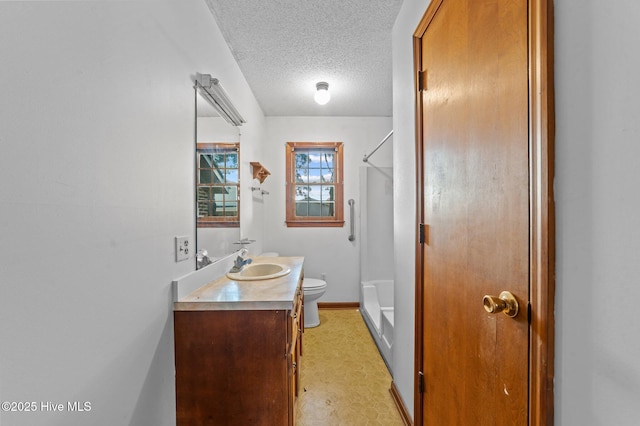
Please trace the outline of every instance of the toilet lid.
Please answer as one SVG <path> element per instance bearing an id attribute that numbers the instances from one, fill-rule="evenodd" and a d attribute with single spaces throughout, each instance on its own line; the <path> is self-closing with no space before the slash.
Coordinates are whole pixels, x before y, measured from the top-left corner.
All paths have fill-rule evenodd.
<path id="1" fill-rule="evenodd" d="M 308 289 L 316 288 L 320 287 L 324 287 L 328 284 L 323 280 L 310 278 L 304 278 L 303 283 L 303 288 Z"/>

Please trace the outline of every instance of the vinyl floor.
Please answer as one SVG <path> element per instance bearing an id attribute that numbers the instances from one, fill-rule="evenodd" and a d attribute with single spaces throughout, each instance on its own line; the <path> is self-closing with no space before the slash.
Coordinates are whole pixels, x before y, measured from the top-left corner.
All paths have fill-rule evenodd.
<path id="1" fill-rule="evenodd" d="M 321 323 L 318 327 L 306 329 L 303 339 L 303 355 L 301 361 L 300 391 L 296 406 L 296 424 L 300 426 L 369 425 L 400 426 L 404 424 L 389 392 L 392 378 L 358 310 L 340 310 L 323 309 L 319 311 Z"/>

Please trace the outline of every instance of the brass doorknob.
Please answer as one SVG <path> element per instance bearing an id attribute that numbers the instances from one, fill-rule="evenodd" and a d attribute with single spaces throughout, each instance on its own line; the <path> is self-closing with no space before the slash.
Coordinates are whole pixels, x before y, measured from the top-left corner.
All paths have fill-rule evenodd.
<path id="1" fill-rule="evenodd" d="M 513 318 L 513 317 L 517 316 L 519 309 L 518 303 L 513 294 L 508 291 L 502 291 L 498 297 L 489 295 L 485 295 L 483 298 L 483 305 L 485 310 L 489 313 L 495 313 L 502 312 L 506 315 Z"/>

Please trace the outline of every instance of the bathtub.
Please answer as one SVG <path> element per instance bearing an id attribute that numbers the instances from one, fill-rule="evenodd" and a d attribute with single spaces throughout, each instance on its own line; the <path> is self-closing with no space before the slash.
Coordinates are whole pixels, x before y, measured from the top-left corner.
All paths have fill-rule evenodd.
<path id="1" fill-rule="evenodd" d="M 394 314 L 394 303 L 393 296 L 394 280 L 372 280 L 361 282 L 361 313 L 380 352 L 390 370 L 391 370 L 391 359 L 393 340 Z"/>

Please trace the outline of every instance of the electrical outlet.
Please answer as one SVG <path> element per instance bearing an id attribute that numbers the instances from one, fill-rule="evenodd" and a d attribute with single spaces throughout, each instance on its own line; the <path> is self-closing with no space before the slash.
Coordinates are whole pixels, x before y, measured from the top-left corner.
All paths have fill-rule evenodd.
<path id="1" fill-rule="evenodd" d="M 176 262 L 184 261 L 190 258 L 191 254 L 192 246 L 191 248 L 191 243 L 188 236 L 181 237 L 175 237 Z"/>

